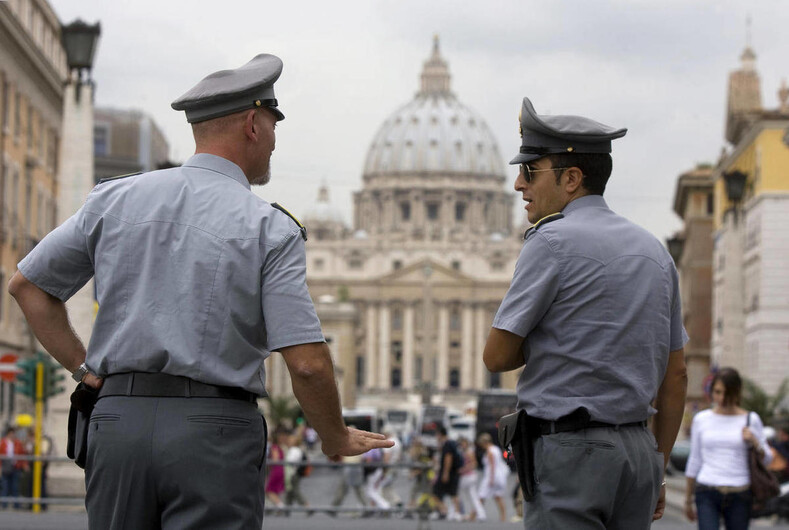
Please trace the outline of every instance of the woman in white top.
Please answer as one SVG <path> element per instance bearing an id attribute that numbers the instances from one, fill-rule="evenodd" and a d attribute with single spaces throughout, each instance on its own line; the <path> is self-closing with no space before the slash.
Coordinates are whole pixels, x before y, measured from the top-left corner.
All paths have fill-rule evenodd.
<path id="1" fill-rule="evenodd" d="M 766 464 L 771 460 L 771 452 L 764 436 L 762 421 L 756 413 L 746 411 L 739 406 L 742 383 L 738 372 L 732 368 L 721 368 L 712 380 L 712 408 L 698 413 L 693 420 L 691 430 L 691 449 L 686 468 L 687 486 L 685 509 L 687 517 L 692 521 L 698 520 L 699 530 L 717 530 L 722 515 L 727 530 L 743 530 L 748 528 L 751 509 L 750 480 L 748 462 L 748 449 L 753 446 Z M 695 507 L 692 499 L 695 492 Z"/>
<path id="2" fill-rule="evenodd" d="M 464 504 L 464 508 L 471 511 L 466 514 L 466 520 L 473 521 L 478 520 L 483 522 L 486 518 L 486 512 L 480 501 L 478 493 L 477 468 L 477 458 L 473 447 L 465 437 L 460 437 L 458 441 L 459 445 L 464 457 L 463 464 L 459 471 L 460 478 L 459 483 L 459 492 Z"/>
<path id="3" fill-rule="evenodd" d="M 499 511 L 501 521 L 506 521 L 506 509 L 504 505 L 503 497 L 506 491 L 507 481 L 510 471 L 500 449 L 493 444 L 492 438 L 489 433 L 481 433 L 477 439 L 477 443 L 484 451 L 482 475 L 479 486 L 479 496 L 483 505 L 485 500 L 490 497 L 493 497 Z"/>

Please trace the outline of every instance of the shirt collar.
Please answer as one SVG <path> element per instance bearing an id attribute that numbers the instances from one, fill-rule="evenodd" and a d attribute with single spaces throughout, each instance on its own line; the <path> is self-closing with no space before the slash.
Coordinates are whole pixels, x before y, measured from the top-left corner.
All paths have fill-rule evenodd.
<path id="1" fill-rule="evenodd" d="M 245 186 L 247 189 L 251 189 L 250 183 L 239 166 L 232 162 L 222 157 L 206 153 L 198 153 L 189 158 L 181 167 L 193 167 L 205 169 L 221 174 L 234 180 Z"/>
<path id="2" fill-rule="evenodd" d="M 567 204 L 561 212 L 566 215 L 580 208 L 603 208 L 608 209 L 607 203 L 601 195 L 585 195 L 574 200 Z"/>

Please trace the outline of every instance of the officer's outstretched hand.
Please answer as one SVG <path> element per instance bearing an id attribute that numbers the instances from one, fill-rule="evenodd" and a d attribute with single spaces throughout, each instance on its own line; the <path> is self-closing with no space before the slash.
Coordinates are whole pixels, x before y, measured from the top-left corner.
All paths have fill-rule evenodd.
<path id="1" fill-rule="evenodd" d="M 352 427 L 347 427 L 347 435 L 341 438 L 336 442 L 331 443 L 327 441 L 322 441 L 322 452 L 331 459 L 335 459 L 342 456 L 353 456 L 362 454 L 372 449 L 379 448 L 390 448 L 394 446 L 394 442 L 388 439 L 382 434 L 375 433 L 356 429 Z"/>
<path id="2" fill-rule="evenodd" d="M 663 517 L 666 505 L 666 488 L 665 484 L 661 485 L 659 498 L 654 512 L 652 518 L 653 521 L 657 520 Z"/>

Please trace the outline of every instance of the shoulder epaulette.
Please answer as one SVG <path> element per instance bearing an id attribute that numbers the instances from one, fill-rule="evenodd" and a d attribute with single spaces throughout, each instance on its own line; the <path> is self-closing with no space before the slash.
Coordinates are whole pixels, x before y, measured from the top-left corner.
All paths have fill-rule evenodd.
<path id="1" fill-rule="evenodd" d="M 560 212 L 550 214 L 538 220 L 536 223 L 526 230 L 523 237 L 524 241 L 531 231 L 536 231 L 539 227 L 550 222 L 563 218 L 565 216 Z"/>
<path id="2" fill-rule="evenodd" d="M 115 176 L 103 178 L 99 180 L 98 184 L 102 184 L 108 182 L 126 178 L 138 175 L 139 175 L 143 172 L 133 172 L 135 173 L 131 173 Z"/>
<path id="3" fill-rule="evenodd" d="M 299 228 L 301 232 L 302 237 L 305 242 L 308 239 L 307 234 L 307 230 L 305 226 L 291 213 L 287 209 L 275 202 L 276 203 L 270 203 L 272 207 L 282 212 L 289 217 L 296 223 Z"/>

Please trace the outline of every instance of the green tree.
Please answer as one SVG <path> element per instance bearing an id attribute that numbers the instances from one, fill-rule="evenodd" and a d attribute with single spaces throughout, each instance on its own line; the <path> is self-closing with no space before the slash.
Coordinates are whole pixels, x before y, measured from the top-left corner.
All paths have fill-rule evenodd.
<path id="1" fill-rule="evenodd" d="M 265 399 L 268 401 L 268 411 L 267 420 L 272 428 L 270 430 L 285 423 L 289 423 L 291 427 L 295 425 L 297 417 L 301 414 L 301 408 L 291 397 L 287 396 L 269 397 Z"/>
<path id="2" fill-rule="evenodd" d="M 784 379 L 774 394 L 770 395 L 757 383 L 747 378 L 743 378 L 743 385 L 742 406 L 747 410 L 757 412 L 765 425 L 770 425 L 776 417 L 789 414 L 787 407 L 786 399 L 789 394 L 789 378 Z"/>

